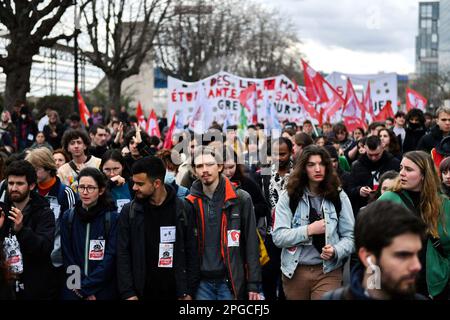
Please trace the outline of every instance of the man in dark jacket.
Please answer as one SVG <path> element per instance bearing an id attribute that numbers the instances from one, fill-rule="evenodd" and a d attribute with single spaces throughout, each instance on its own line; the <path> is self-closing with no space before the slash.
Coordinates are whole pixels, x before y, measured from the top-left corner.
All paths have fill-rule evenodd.
<path id="1" fill-rule="evenodd" d="M 409 151 L 413 151 L 417 149 L 418 141 L 424 136 L 426 132 L 425 123 L 425 118 L 423 112 L 419 109 L 411 109 L 406 116 L 406 121 L 405 136 L 404 140 L 402 144 L 402 152 L 403 154 Z"/>
<path id="2" fill-rule="evenodd" d="M 326 300 L 425 300 L 424 296 L 416 294 L 415 281 L 421 269 L 421 265 L 418 255 L 422 247 L 422 240 L 425 236 L 426 228 L 425 224 L 418 218 L 401 205 L 387 201 L 385 202 L 374 202 L 361 211 L 356 222 L 354 235 L 357 255 L 360 263 L 353 268 L 351 275 L 350 285 L 327 293 L 322 298 Z"/>
<path id="3" fill-rule="evenodd" d="M 161 300 L 173 299 L 191 300 L 195 293 L 199 278 L 199 263 L 196 240 L 194 234 L 195 227 L 192 210 L 186 200 L 177 198 L 176 193 L 172 186 L 163 184 L 166 170 L 161 159 L 152 156 L 137 160 L 132 168 L 135 195 L 135 199 L 123 208 L 120 216 L 117 248 L 118 278 L 119 293 L 123 299 L 134 300 L 142 299 Z"/>
<path id="4" fill-rule="evenodd" d="M 258 289 L 261 281 L 261 273 L 259 259 L 259 252 L 254 210 L 251 198 L 247 192 L 235 189 L 227 178 L 221 174 L 223 167 L 223 160 L 219 152 L 210 147 L 201 146 L 196 149 L 193 158 L 193 167 L 199 179 L 191 186 L 191 194 L 187 198 L 193 205 L 197 220 L 199 252 L 201 259 L 201 280 L 196 295 L 196 300 L 230 300 L 239 299 L 260 300 Z"/>
<path id="5" fill-rule="evenodd" d="M 360 157 L 357 161 L 353 163 L 350 177 L 348 181 L 348 190 L 352 201 L 353 211 L 357 216 L 359 209 L 368 204 L 369 195 L 377 190 L 380 176 L 385 172 L 390 170 L 399 171 L 400 167 L 400 161 L 389 153 L 383 150 L 379 136 L 371 136 L 366 139 L 365 147 L 366 153 Z"/>
<path id="6" fill-rule="evenodd" d="M 90 128 L 89 133 L 91 141 L 91 145 L 88 149 L 90 154 L 96 157 L 101 159 L 104 153 L 109 149 L 107 143 L 107 135 L 106 128 L 102 125 L 98 124 L 94 125 Z"/>
<path id="7" fill-rule="evenodd" d="M 444 137 L 450 133 L 450 108 L 442 106 L 438 109 L 436 113 L 438 118 L 437 119 L 437 124 L 431 128 L 429 133 L 423 136 L 418 142 L 417 149 L 425 151 L 429 153 L 432 149 L 437 147 Z"/>
<path id="8" fill-rule="evenodd" d="M 1 210 L 0 223 L 0 237 L 1 241 L 10 234 L 16 235 L 23 258 L 23 273 L 19 275 L 16 284 L 16 294 L 18 299 L 40 299 L 50 299 L 54 294 L 51 279 L 53 277 L 51 260 L 50 256 L 53 248 L 55 225 L 55 219 L 47 201 L 34 191 L 37 181 L 36 173 L 32 165 L 28 161 L 20 160 L 11 163 L 6 169 L 7 193 L 6 206 Z M 6 207 L 10 210 L 5 212 Z"/>

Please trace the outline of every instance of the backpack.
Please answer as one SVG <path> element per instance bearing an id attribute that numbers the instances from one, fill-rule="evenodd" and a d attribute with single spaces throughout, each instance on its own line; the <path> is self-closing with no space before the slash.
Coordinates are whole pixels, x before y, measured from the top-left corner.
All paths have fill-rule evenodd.
<path id="1" fill-rule="evenodd" d="M 108 240 L 111 227 L 111 212 L 107 211 L 104 216 L 104 227 L 105 233 L 104 235 L 106 243 L 108 243 Z M 69 238 L 71 241 L 69 242 L 72 242 L 71 237 L 72 237 L 72 233 L 73 221 L 75 213 L 75 209 L 74 208 L 70 210 L 69 209 L 68 215 L 69 213 L 68 220 Z"/>
<path id="2" fill-rule="evenodd" d="M 296 200 L 291 197 L 289 197 L 289 206 L 292 213 L 294 215 L 300 201 L 300 197 Z M 333 204 L 335 208 L 337 214 L 337 218 L 339 219 L 341 210 L 342 210 L 342 204 L 340 198 L 340 196 L 337 201 L 332 201 Z M 343 190 L 339 190 L 339 195 L 340 193 Z"/>

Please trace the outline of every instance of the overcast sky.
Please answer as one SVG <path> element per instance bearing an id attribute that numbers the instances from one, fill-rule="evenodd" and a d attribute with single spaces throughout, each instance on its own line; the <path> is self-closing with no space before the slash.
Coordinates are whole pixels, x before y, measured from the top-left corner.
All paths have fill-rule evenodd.
<path id="1" fill-rule="evenodd" d="M 310 62 L 313 68 L 326 72 L 338 71 L 348 73 L 359 73 L 396 72 L 402 74 L 414 73 L 415 65 L 415 38 L 418 32 L 418 0 L 275 0 L 254 0 L 268 6 L 274 7 L 290 16 L 295 24 L 298 31 L 298 35 L 303 44 L 301 46 L 302 51 Z"/>

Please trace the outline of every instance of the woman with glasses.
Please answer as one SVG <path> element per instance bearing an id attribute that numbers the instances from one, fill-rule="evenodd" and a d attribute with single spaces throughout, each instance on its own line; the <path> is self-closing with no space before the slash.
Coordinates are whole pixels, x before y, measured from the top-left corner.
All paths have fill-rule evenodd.
<path id="1" fill-rule="evenodd" d="M 70 300 L 106 300 L 118 298 L 116 283 L 116 248 L 118 215 L 115 204 L 107 189 L 107 182 L 103 174 L 97 168 L 84 168 L 78 176 L 78 192 L 80 199 L 72 209 L 67 210 L 64 214 L 61 225 L 61 243 L 64 267 L 68 272 L 66 284 L 63 291 L 63 299 Z M 74 285 L 78 282 L 79 286 Z"/>
<path id="2" fill-rule="evenodd" d="M 119 214 L 124 204 L 129 203 L 133 197 L 132 183 L 129 179 L 129 175 L 125 161 L 119 150 L 114 149 L 106 151 L 103 157 L 100 165 L 100 169 L 105 175 L 108 179 L 107 188 L 110 192 L 112 197 L 116 203 Z"/>

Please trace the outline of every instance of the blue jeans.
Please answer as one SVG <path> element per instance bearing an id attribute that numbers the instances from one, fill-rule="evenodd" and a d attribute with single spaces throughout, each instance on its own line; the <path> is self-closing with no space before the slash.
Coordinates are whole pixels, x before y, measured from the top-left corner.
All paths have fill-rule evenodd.
<path id="1" fill-rule="evenodd" d="M 198 288 L 196 293 L 195 300 L 234 300 L 234 297 L 227 283 L 223 280 L 201 280 Z"/>

